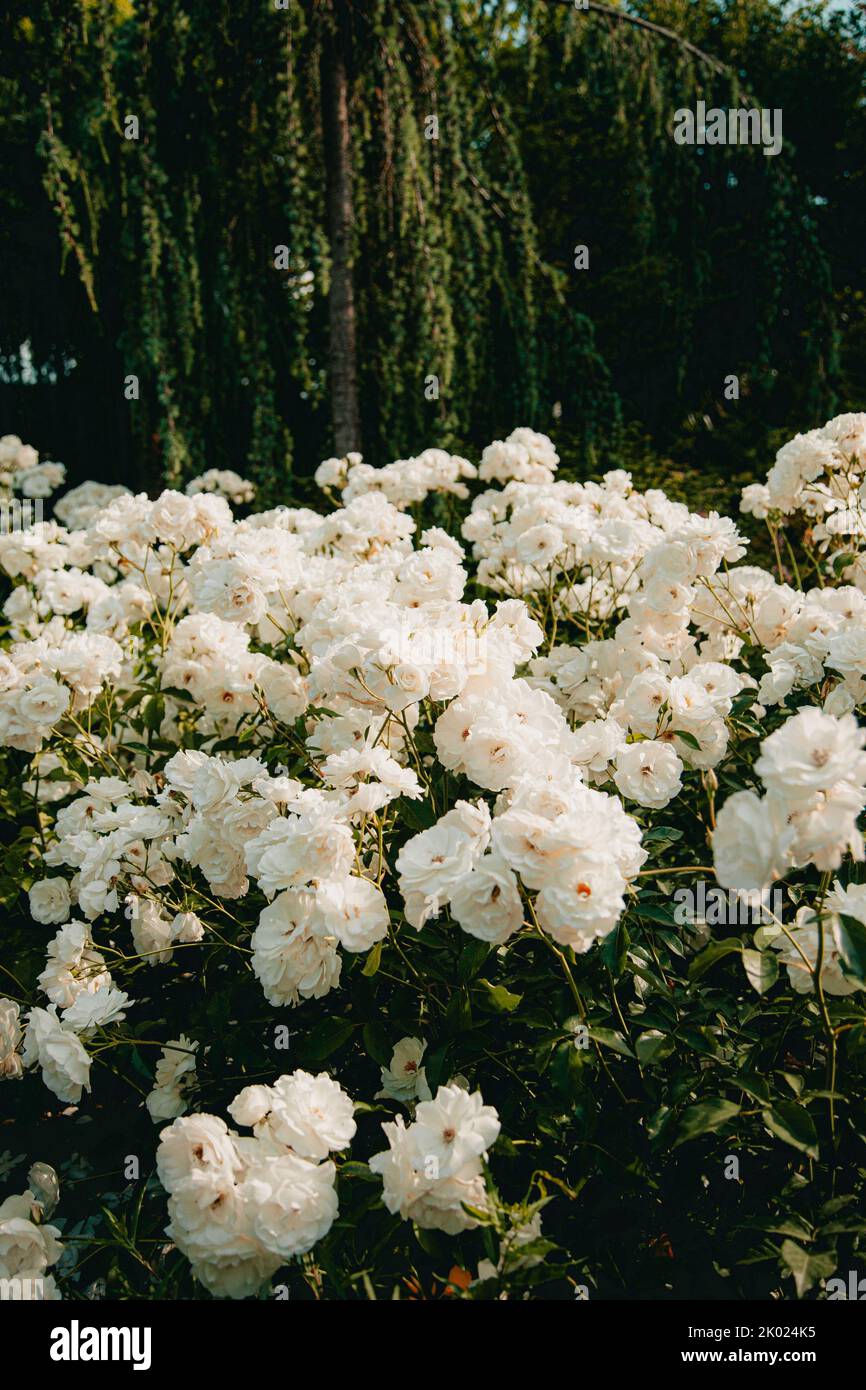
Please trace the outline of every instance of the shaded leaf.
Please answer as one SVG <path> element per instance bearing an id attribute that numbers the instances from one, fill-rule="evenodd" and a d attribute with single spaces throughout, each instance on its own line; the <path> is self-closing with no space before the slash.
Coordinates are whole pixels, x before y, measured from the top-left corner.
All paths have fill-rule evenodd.
<path id="1" fill-rule="evenodd" d="M 764 1123 L 772 1134 L 802 1152 L 813 1158 L 818 1158 L 818 1149 L 817 1134 L 813 1120 L 805 1107 L 794 1101 L 780 1100 L 771 1108 L 763 1112 Z"/>
<path id="2" fill-rule="evenodd" d="M 717 1097 L 688 1107 L 682 1114 L 674 1147 L 706 1133 L 715 1131 L 739 1114 L 741 1106 Z"/>

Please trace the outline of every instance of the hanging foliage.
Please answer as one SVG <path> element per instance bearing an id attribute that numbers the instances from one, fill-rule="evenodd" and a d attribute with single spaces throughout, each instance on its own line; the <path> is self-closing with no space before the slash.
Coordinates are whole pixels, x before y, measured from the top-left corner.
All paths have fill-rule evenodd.
<path id="1" fill-rule="evenodd" d="M 275 500 L 285 496 L 288 469 L 305 476 L 333 446 L 335 320 L 327 306 L 335 275 L 352 294 L 360 440 L 369 458 L 381 463 L 434 442 L 468 450 L 519 421 L 547 429 L 554 417 L 576 465 L 615 456 L 621 415 L 668 430 L 718 395 L 723 371 L 745 370 L 749 391 L 780 418 L 796 399 L 800 419 L 829 409 L 835 363 L 826 265 L 784 159 L 764 159 L 760 150 L 683 150 L 669 137 L 672 112 L 702 96 L 726 105 L 739 99 L 738 77 L 671 33 L 599 4 L 584 12 L 556 0 L 428 0 L 300 0 L 279 10 L 271 0 L 240 6 L 221 0 L 73 0 L 58 13 L 49 0 L 11 0 L 2 139 L 17 154 L 32 148 L 68 285 L 78 280 L 71 336 L 83 360 L 98 356 L 140 477 L 176 482 L 207 465 L 241 467 Z M 329 158 L 322 78 L 336 34 L 345 63 L 351 176 L 347 249 L 341 253 L 329 224 Z M 39 344 L 39 291 L 30 286 L 14 300 L 1 351 L 11 359 L 25 336 Z M 591 274 L 574 269 L 576 242 L 590 248 Z M 795 386 L 779 387 L 780 364 Z M 44 295 L 56 294 L 48 266 Z M 31 173 L 24 198 L 36 200 Z"/>

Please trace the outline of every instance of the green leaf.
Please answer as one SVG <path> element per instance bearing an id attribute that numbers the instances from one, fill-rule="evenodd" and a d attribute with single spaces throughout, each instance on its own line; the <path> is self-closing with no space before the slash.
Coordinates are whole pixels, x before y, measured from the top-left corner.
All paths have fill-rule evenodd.
<path id="1" fill-rule="evenodd" d="M 625 924 L 621 921 L 614 930 L 605 937 L 600 947 L 600 953 L 601 957 L 613 976 L 614 980 L 618 980 L 625 969 L 630 938 Z"/>
<path id="2" fill-rule="evenodd" d="M 834 574 L 837 578 L 848 566 L 852 564 L 856 557 L 852 552 L 843 552 L 835 555 L 832 560 L 832 566 Z"/>
<path id="3" fill-rule="evenodd" d="M 663 942 L 671 954 L 681 959 L 685 957 L 686 952 L 679 937 L 675 931 L 667 928 L 660 928 L 656 934 L 659 940 Z"/>
<path id="4" fill-rule="evenodd" d="M 356 1178 L 366 1182 L 376 1182 L 380 1181 L 376 1174 L 372 1173 L 368 1164 L 352 1160 L 341 1164 L 338 1171 L 339 1179 L 350 1178 Z"/>
<path id="5" fill-rule="evenodd" d="M 574 1040 L 560 1043 L 555 1050 L 548 1074 L 556 1090 L 562 1095 L 568 1098 L 575 1108 L 572 1118 L 576 1123 L 583 1115 L 581 1100 L 585 1098 L 586 1081 L 584 1071 L 588 1052 L 574 1045 Z"/>
<path id="6" fill-rule="evenodd" d="M 635 910 L 636 915 L 641 919 L 656 922 L 663 926 L 670 927 L 677 925 L 673 912 L 670 908 L 650 903 L 643 903 L 639 902 Z"/>
<path id="7" fill-rule="evenodd" d="M 398 810 L 400 821 L 414 831 L 419 832 L 431 827 L 436 822 L 436 815 L 432 805 L 426 798 L 420 802 L 411 798 L 401 797 L 394 804 Z"/>
<path id="8" fill-rule="evenodd" d="M 755 946 L 758 950 L 762 950 L 776 940 L 781 933 L 781 929 L 776 923 L 759 926 L 753 934 L 753 939 Z"/>
<path id="9" fill-rule="evenodd" d="M 153 1072 L 147 1066 L 143 1060 L 137 1047 L 133 1046 L 131 1049 L 131 1057 L 132 1065 L 139 1075 L 147 1080 L 149 1084 L 153 1084 Z"/>
<path id="10" fill-rule="evenodd" d="M 369 978 L 375 975 L 380 966 L 383 945 L 383 941 L 379 940 L 369 952 L 361 973 L 365 977 Z"/>
<path id="11" fill-rule="evenodd" d="M 142 717 L 145 728 L 157 733 L 165 716 L 165 702 L 162 695 L 151 695 L 142 704 Z"/>
<path id="12" fill-rule="evenodd" d="M 834 938 L 840 953 L 844 973 L 866 989 L 866 926 L 856 919 L 841 913 L 834 924 Z"/>
<path id="13" fill-rule="evenodd" d="M 742 957 L 746 975 L 753 988 L 760 994 L 766 993 L 777 980 L 779 968 L 777 955 L 772 952 L 766 953 L 748 948 L 743 950 Z"/>
<path id="14" fill-rule="evenodd" d="M 323 1020 L 313 1028 L 304 1040 L 303 1049 L 305 1054 L 317 1060 L 323 1060 L 339 1049 L 354 1032 L 355 1025 L 345 1019 L 329 1018 Z"/>
<path id="15" fill-rule="evenodd" d="M 748 1095 L 764 1104 L 769 1104 L 770 1098 L 770 1086 L 764 1077 L 743 1071 L 738 1071 L 732 1074 L 732 1081 Z"/>
<path id="16" fill-rule="evenodd" d="M 492 1005 L 496 1012 L 505 1013 L 512 1012 L 520 1003 L 523 997 L 519 994 L 514 994 L 502 985 L 494 985 L 486 979 L 482 978 L 477 983 L 487 991 L 488 1001 Z"/>
<path id="17" fill-rule="evenodd" d="M 730 954 L 743 951 L 743 942 L 738 938 L 726 938 L 718 941 L 712 941 L 692 962 L 688 970 L 689 979 L 693 982 L 699 979 L 709 969 L 720 960 Z"/>
<path id="18" fill-rule="evenodd" d="M 447 1031 L 452 1036 L 471 1030 L 473 1024 L 471 1004 L 468 992 L 464 986 L 452 992 L 446 1011 L 445 1018 Z"/>
<path id="19" fill-rule="evenodd" d="M 660 852 L 683 838 L 683 831 L 675 827 L 665 826 L 658 826 L 645 833 L 642 838 L 645 847 L 649 847 Z"/>
<path id="20" fill-rule="evenodd" d="M 660 1030 L 652 1029 L 644 1032 L 636 1039 L 635 1049 L 638 1060 L 642 1065 L 651 1065 L 659 1062 L 670 1056 L 674 1049 L 674 1041 Z"/>
<path id="21" fill-rule="evenodd" d="M 689 1106 L 682 1114 L 674 1147 L 707 1133 L 717 1130 L 739 1114 L 741 1106 L 718 1097 Z"/>
<path id="22" fill-rule="evenodd" d="M 463 947 L 459 956 L 457 968 L 458 978 L 461 983 L 467 983 L 476 976 L 489 956 L 491 948 L 486 942 L 471 937 Z"/>
<path id="23" fill-rule="evenodd" d="M 390 1063 L 392 1051 L 385 1028 L 379 1021 L 365 1024 L 362 1033 L 363 1045 L 368 1054 L 383 1067 L 387 1067 Z"/>
<path id="24" fill-rule="evenodd" d="M 626 1057 L 634 1058 L 635 1054 L 624 1037 L 620 1033 L 608 1028 L 594 1027 L 589 1029 L 589 1035 L 593 1040 L 606 1046 Z"/>
<path id="25" fill-rule="evenodd" d="M 686 731 L 674 730 L 675 736 L 681 740 L 689 746 L 697 751 L 701 751 L 701 745 L 693 733 Z"/>
<path id="26" fill-rule="evenodd" d="M 481 1225 L 491 1225 L 494 1219 L 491 1212 L 480 1208 L 474 1207 L 465 1202 L 461 1204 L 464 1210 Z"/>
<path id="27" fill-rule="evenodd" d="M 819 1155 L 816 1129 L 810 1114 L 803 1106 L 794 1101 L 780 1100 L 772 1108 L 763 1111 L 763 1120 L 769 1131 L 778 1138 L 811 1157 L 817 1159 Z"/>
<path id="28" fill-rule="evenodd" d="M 179 687 L 167 686 L 169 687 L 162 687 L 161 694 L 169 697 L 177 701 L 193 704 L 197 703 L 190 691 Z"/>
<path id="29" fill-rule="evenodd" d="M 802 1094 L 804 1087 L 804 1078 L 800 1075 L 796 1073 L 780 1069 L 778 1073 L 798 1098 Z"/>
<path id="30" fill-rule="evenodd" d="M 449 1043 L 442 1043 L 435 1047 L 425 1054 L 424 1061 L 424 1067 L 427 1080 L 431 1090 L 434 1094 L 439 1085 L 447 1080 L 446 1069 L 447 1056 L 449 1048 Z"/>
<path id="31" fill-rule="evenodd" d="M 430 1256 L 441 1261 L 448 1258 L 449 1250 L 446 1242 L 441 1232 L 423 1228 L 417 1225 L 412 1225 L 415 1237 L 422 1249 Z"/>
<path id="32" fill-rule="evenodd" d="M 663 1104 L 653 1113 L 648 1116 L 646 1123 L 647 1136 L 652 1140 L 663 1137 L 671 1121 L 673 1113 L 669 1106 Z"/>
<path id="33" fill-rule="evenodd" d="M 685 1027 L 678 1030 L 677 1039 L 702 1055 L 717 1058 L 722 1055 L 722 1050 L 718 1041 L 709 1027 L 702 1026 L 693 1028 Z"/>
<path id="34" fill-rule="evenodd" d="M 831 1277 L 837 1266 L 837 1259 L 829 1252 L 810 1254 L 794 1241 L 789 1239 L 783 1242 L 780 1253 L 782 1261 L 792 1272 L 798 1297 L 802 1298 L 819 1279 Z"/>

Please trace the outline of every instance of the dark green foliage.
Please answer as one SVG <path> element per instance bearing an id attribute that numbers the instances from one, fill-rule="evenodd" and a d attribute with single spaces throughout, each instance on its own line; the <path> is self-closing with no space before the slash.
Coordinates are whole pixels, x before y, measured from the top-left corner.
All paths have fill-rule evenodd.
<path id="1" fill-rule="evenodd" d="M 500 61 L 513 97 L 538 225 L 541 254 L 567 272 L 577 242 L 589 247 L 590 271 L 566 275 L 567 303 L 590 318 L 628 418 L 644 421 L 658 439 L 688 458 L 697 447 L 701 460 L 717 468 L 735 466 L 751 451 L 763 467 L 771 429 L 793 419 L 820 424 L 832 410 L 838 381 L 837 340 L 830 271 L 806 180 L 813 170 L 799 161 L 787 114 L 797 97 L 762 66 L 759 80 L 717 21 L 725 5 L 704 6 L 705 24 L 691 19 L 692 6 L 646 6 L 653 18 L 700 44 L 725 65 L 721 72 L 653 32 L 586 15 L 552 0 L 534 7 L 536 55 L 527 85 L 524 45 L 503 46 Z M 674 111 L 703 99 L 708 107 L 784 106 L 783 153 L 771 159 L 751 146 L 680 147 L 672 138 Z M 729 373 L 740 377 L 741 400 L 725 402 L 722 386 Z M 580 411 L 569 392 L 564 401 L 564 421 Z M 766 4 L 750 6 L 757 31 Z"/>
<path id="2" fill-rule="evenodd" d="M 436 443 L 469 452 L 519 423 L 557 430 L 576 469 L 618 461 L 621 419 L 640 421 L 659 449 L 718 468 L 765 463 L 773 429 L 822 421 L 839 393 L 839 322 L 846 401 L 854 405 L 863 381 L 863 287 L 854 231 L 862 194 L 862 18 L 783 14 L 771 1 L 647 4 L 647 15 L 716 56 L 708 62 L 673 38 L 553 0 L 433 0 L 421 7 L 394 0 L 347 1 L 359 371 L 364 448 L 375 463 Z M 75 479 L 98 475 L 153 485 L 219 465 L 252 474 L 272 500 L 285 497 L 288 471 L 305 476 L 332 449 L 327 401 L 329 256 L 318 58 L 329 7 L 307 0 L 279 9 L 263 0 L 239 7 L 228 0 L 77 0 L 59 10 L 47 0 L 11 0 L 4 13 L 5 56 L 0 77 L 0 139 L 7 168 L 0 250 L 10 266 L 0 346 L 5 422 L 50 455 L 63 449 Z M 753 148 L 682 148 L 671 140 L 672 112 L 700 97 L 726 105 L 750 94 L 785 111 L 785 151 L 773 160 Z M 18 348 L 28 340 L 41 385 L 22 385 Z M 723 401 L 723 378 L 740 375 L 742 400 Z M 572 268 L 576 243 L 590 247 L 591 271 Z M 140 399 L 124 400 L 124 378 L 139 376 Z M 139 119 L 139 139 L 124 138 L 128 115 Z M 287 247 L 288 269 L 274 268 L 276 246 Z M 440 395 L 428 400 L 424 381 L 435 375 Z"/>
<path id="3" fill-rule="evenodd" d="M 65 256 L 81 281 L 79 312 L 96 313 L 108 339 L 117 341 L 112 388 L 120 396 L 126 374 L 140 377 L 140 399 L 131 406 L 131 448 L 145 477 L 176 481 L 206 466 L 239 466 L 275 497 L 282 496 L 295 440 L 299 470 L 308 473 L 327 449 L 325 298 L 328 280 L 317 51 L 321 40 L 319 7 L 309 3 L 286 8 L 180 1 L 135 7 L 128 19 L 113 5 L 74 4 L 57 24 L 46 6 L 24 5 L 11 20 L 20 58 L 6 87 L 12 108 L 9 134 L 37 145 Z M 359 363 L 365 439 L 378 457 L 512 427 L 514 419 L 541 420 L 539 309 L 545 272 L 535 249 L 533 218 L 513 129 L 493 84 L 493 67 L 444 0 L 423 8 L 382 0 L 351 10 L 352 129 L 355 166 L 356 284 L 360 318 Z M 590 365 L 595 380 L 606 385 L 588 322 L 562 312 L 562 324 L 574 347 L 565 362 Z M 6 351 L 14 354 L 39 306 L 30 299 L 11 322 Z M 586 424 L 616 412 L 608 389 L 587 403 Z M 425 399 L 424 380 L 439 377 L 439 400 Z M 429 115 L 440 119 L 440 139 L 424 138 Z M 128 115 L 138 117 L 139 139 L 123 136 Z M 288 269 L 275 269 L 275 247 L 287 247 Z"/>

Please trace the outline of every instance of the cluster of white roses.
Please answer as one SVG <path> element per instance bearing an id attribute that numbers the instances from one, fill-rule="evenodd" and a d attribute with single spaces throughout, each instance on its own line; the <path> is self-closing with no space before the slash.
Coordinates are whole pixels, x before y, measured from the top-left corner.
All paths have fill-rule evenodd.
<path id="1" fill-rule="evenodd" d="M 215 471 L 155 499 L 89 484 L 60 500 L 53 520 L 0 537 L 0 568 L 13 585 L 2 609 L 10 632 L 0 656 L 0 744 L 23 756 L 22 794 L 40 807 L 29 901 L 34 922 L 57 927 L 39 983 L 48 1003 L 30 1010 L 22 1053 L 18 1012 L 0 1014 L 4 1075 L 38 1062 L 55 1094 L 73 1103 L 89 1083 L 88 1038 L 122 1020 L 132 1002 L 111 977 L 140 960 L 158 967 L 214 943 L 224 917 L 240 922 L 264 995 L 275 1007 L 321 997 L 339 985 L 344 952 L 369 952 L 389 935 L 444 919 L 499 949 L 524 928 L 582 954 L 617 925 L 650 858 L 640 826 L 677 797 L 712 795 L 744 717 L 777 723 L 744 780 L 763 784 L 728 796 L 719 809 L 712 841 L 719 882 L 736 889 L 762 889 L 794 868 L 833 872 L 863 855 L 859 818 L 866 800 L 863 737 L 854 712 L 866 693 L 866 581 L 857 529 L 839 530 L 837 500 L 852 514 L 866 460 L 866 415 L 841 417 L 782 450 L 768 481 L 768 516 L 800 507 L 848 547 L 817 558 L 817 586 L 805 592 L 743 560 L 747 546 L 730 518 L 694 514 L 656 489 L 640 493 L 622 470 L 592 484 L 557 480 L 558 455 L 547 437 L 522 428 L 485 449 L 478 467 L 438 449 L 376 470 L 355 456 L 323 463 L 317 478 L 336 503 L 327 513 L 286 506 L 235 520 L 229 503 L 250 500 L 244 480 Z M 195 1070 L 166 1056 L 152 1107 L 156 1119 L 179 1114 Z M 482 485 L 454 537 L 443 525 L 420 530 L 410 511 L 427 499 L 451 525 L 474 480 Z M 805 919 L 795 987 L 806 989 L 814 921 Z M 822 968 L 843 976 L 829 938 Z M 833 902 L 812 905 L 831 931 Z"/>
<path id="2" fill-rule="evenodd" d="M 46 1272 L 56 1264 L 63 1250 L 57 1228 L 47 1223 L 57 1204 L 59 1193 L 58 1174 L 47 1164 L 39 1162 L 32 1165 L 28 1175 L 28 1189 L 19 1195 L 10 1196 L 0 1203 L 0 1277 L 3 1299 L 19 1301 L 54 1301 L 61 1297 L 53 1275 Z"/>
<path id="3" fill-rule="evenodd" d="M 823 552 L 837 548 L 841 541 L 849 549 L 860 550 L 866 537 L 866 447 L 862 413 L 849 413 L 835 417 L 823 427 L 797 435 L 779 450 L 765 484 L 751 484 L 743 490 L 742 511 L 760 518 L 801 514 L 810 521 L 813 539 Z M 866 566 L 862 555 L 848 557 L 847 577 L 861 588 L 866 578 Z"/>
<path id="4" fill-rule="evenodd" d="M 91 1057 L 81 1041 L 72 1018 L 67 1025 L 58 1015 L 56 1004 L 47 1008 L 35 1007 L 26 1014 L 26 1033 L 21 1024 L 20 1006 L 17 1001 L 3 997 L 0 1001 L 0 1076 L 11 1079 L 21 1079 L 26 1068 L 39 1065 L 44 1083 L 59 1099 L 71 1104 L 78 1104 L 83 1090 L 90 1090 Z M 123 1016 L 122 1010 L 108 1015 L 106 1021 Z"/>
<path id="5" fill-rule="evenodd" d="M 307 1252 L 326 1235 L 337 1216 L 336 1165 L 328 1155 L 346 1150 L 356 1133 L 352 1102 L 340 1085 L 323 1072 L 315 1076 L 299 1069 L 270 1085 L 247 1085 L 227 1107 L 234 1122 L 252 1134 L 241 1135 L 216 1116 L 202 1113 L 178 1118 L 160 1134 L 157 1162 L 159 1177 L 169 1194 L 169 1235 L 191 1262 L 196 1277 L 216 1296 L 240 1298 L 257 1293 L 285 1263 Z M 418 1105 L 414 1121 L 407 1128 L 402 1119 L 382 1125 L 390 1146 L 370 1160 L 370 1169 L 383 1178 L 383 1201 L 389 1210 L 421 1226 L 454 1233 L 474 1227 L 490 1206 L 481 1165 L 501 1128 L 495 1109 L 484 1104 L 480 1094 L 453 1083 Z M 541 1228 L 536 1218 L 530 1235 L 536 1239 Z"/>
<path id="6" fill-rule="evenodd" d="M 246 1086 L 227 1108 L 235 1123 L 253 1134 L 239 1134 L 214 1115 L 191 1115 L 176 1120 L 161 1133 L 157 1154 L 157 1173 L 170 1196 L 168 1233 L 191 1263 L 196 1276 L 212 1294 L 239 1299 L 257 1292 L 287 1260 L 307 1252 L 330 1230 L 336 1216 L 335 1166 L 327 1154 L 347 1148 L 354 1135 L 353 1104 L 341 1086 L 324 1073 L 293 1072 L 269 1086 Z"/>
<path id="7" fill-rule="evenodd" d="M 419 1102 L 413 1122 L 406 1126 L 402 1116 L 382 1125 L 390 1148 L 371 1157 L 369 1168 L 383 1178 L 383 1200 L 388 1210 L 424 1228 L 439 1229 L 452 1235 L 477 1225 L 477 1218 L 467 1207 L 483 1214 L 488 1210 L 488 1198 L 481 1164 L 500 1133 L 500 1122 L 495 1108 L 485 1105 L 480 1092 L 471 1093 L 459 1084 L 440 1086 L 435 1098 Z"/>
<path id="8" fill-rule="evenodd" d="M 367 493 L 378 492 L 399 508 L 421 503 L 432 493 L 446 493 L 464 501 L 469 494 L 466 482 L 477 477 L 477 470 L 469 461 L 440 449 L 430 448 L 415 458 L 398 460 L 379 469 L 364 463 L 360 454 L 351 452 L 343 459 L 331 458 L 320 464 L 315 474 L 315 482 L 329 494 L 339 491 L 344 505 Z"/>
<path id="9" fill-rule="evenodd" d="M 196 1079 L 196 1054 L 199 1044 L 182 1034 L 178 1039 L 170 1041 L 162 1050 L 155 1069 L 155 1086 L 145 1099 L 148 1112 L 156 1124 L 183 1114 L 187 1107 L 188 1092 L 194 1086 Z"/>
<path id="10" fill-rule="evenodd" d="M 273 1086 L 255 1085 L 244 1087 L 227 1109 L 237 1125 L 253 1132 L 242 1136 L 218 1117 L 202 1113 L 178 1118 L 161 1132 L 157 1156 L 158 1175 L 169 1194 L 170 1236 L 191 1263 L 196 1276 L 214 1295 L 241 1299 L 257 1292 L 285 1262 L 310 1250 L 329 1230 L 338 1213 L 335 1164 L 327 1155 L 347 1148 L 356 1131 L 352 1101 L 335 1081 L 323 1073 L 316 1076 L 298 1071 L 280 1077 Z"/>
<path id="11" fill-rule="evenodd" d="M 255 486 L 248 480 L 239 475 L 236 471 L 229 469 L 209 469 L 186 484 L 185 492 L 189 497 L 204 492 L 214 492 L 226 497 L 231 504 L 239 506 L 251 503 L 255 497 Z"/>
<path id="12" fill-rule="evenodd" d="M 47 460 L 40 463 L 38 451 L 31 446 L 24 444 L 18 436 L 10 434 L 0 437 L 0 503 L 8 502 L 17 493 L 27 499 L 45 499 L 62 486 L 65 480 L 65 468 L 63 464 Z"/>
<path id="13" fill-rule="evenodd" d="M 866 805 L 866 732 L 851 713 L 839 717 L 808 705 L 762 741 L 754 769 L 763 784 L 764 795 L 746 789 L 732 794 L 719 809 L 713 840 L 714 866 L 717 879 L 725 887 L 760 894 L 790 869 L 812 865 L 825 872 L 838 869 L 847 855 L 857 862 L 864 859 L 863 835 L 857 823 Z M 820 955 L 822 988 L 833 994 L 851 993 L 859 986 L 844 976 L 839 963 L 839 912 L 866 924 L 866 885 L 853 883 L 847 889 L 837 880 L 817 912 L 813 906 L 801 906 L 789 931 L 774 922 L 762 929 L 765 940 L 771 941 L 787 967 L 791 985 L 800 992 L 811 992 Z"/>
<path id="14" fill-rule="evenodd" d="M 638 825 L 614 798 L 585 787 L 574 774 L 552 787 L 544 777 L 525 774 L 497 800 L 497 813 L 492 818 L 485 802 L 459 802 L 432 827 L 406 842 L 395 861 L 407 920 L 419 929 L 449 904 L 452 917 L 470 935 L 501 946 L 523 925 L 526 909 L 519 885 L 538 894 L 529 910 L 553 939 L 582 953 L 611 930 L 624 910 L 627 885 L 645 860 Z"/>
<path id="15" fill-rule="evenodd" d="M 786 868 L 811 864 L 822 870 L 837 870 L 846 854 L 857 860 L 863 860 L 863 838 L 856 822 L 866 804 L 866 732 L 851 713 L 837 717 L 811 705 L 800 710 L 763 741 L 754 769 L 765 790 L 761 798 L 752 790 L 736 791 L 719 810 L 713 842 L 717 878 L 725 887 L 760 890 L 784 876 Z"/>

